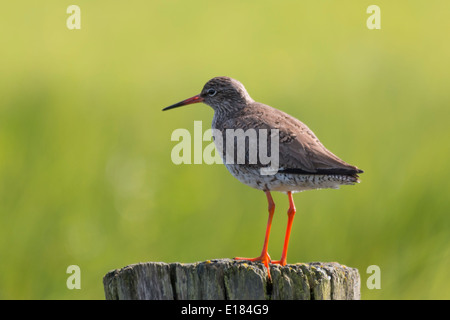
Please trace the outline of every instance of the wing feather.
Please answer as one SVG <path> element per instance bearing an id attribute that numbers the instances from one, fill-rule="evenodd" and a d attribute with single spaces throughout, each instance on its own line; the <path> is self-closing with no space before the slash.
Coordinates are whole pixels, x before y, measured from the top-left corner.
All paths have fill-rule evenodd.
<path id="1" fill-rule="evenodd" d="M 245 109 L 244 113 L 223 122 L 220 129 L 234 129 L 239 128 L 244 130 L 253 129 L 279 129 L 279 166 L 281 172 L 304 174 L 333 174 L 356 175 L 363 172 L 356 167 L 347 163 L 339 158 L 325 147 L 308 127 L 299 120 L 281 111 L 260 103 L 255 102 Z M 267 144 L 270 148 L 270 139 L 268 138 Z"/>

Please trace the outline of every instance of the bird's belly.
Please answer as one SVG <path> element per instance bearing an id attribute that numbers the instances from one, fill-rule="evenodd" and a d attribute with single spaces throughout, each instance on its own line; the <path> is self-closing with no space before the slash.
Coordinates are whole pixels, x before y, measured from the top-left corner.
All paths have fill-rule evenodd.
<path id="1" fill-rule="evenodd" d="M 344 175 L 328 175 L 310 174 L 312 175 L 303 174 L 277 173 L 273 175 L 262 175 L 259 168 L 251 167 L 246 165 L 226 164 L 228 171 L 241 182 L 253 188 L 266 191 L 268 190 L 272 191 L 289 192 L 287 191 L 298 192 L 315 189 L 329 188 L 338 189 L 342 185 L 350 185 L 359 182 L 356 178 Z"/>

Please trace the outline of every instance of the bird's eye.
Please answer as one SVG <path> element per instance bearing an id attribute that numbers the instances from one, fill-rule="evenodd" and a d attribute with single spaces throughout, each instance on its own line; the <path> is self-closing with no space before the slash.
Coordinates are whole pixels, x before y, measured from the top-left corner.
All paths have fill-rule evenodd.
<path id="1" fill-rule="evenodd" d="M 208 89 L 207 92 L 207 94 L 212 97 L 213 96 L 218 92 L 216 90 L 211 88 L 212 89 Z"/>

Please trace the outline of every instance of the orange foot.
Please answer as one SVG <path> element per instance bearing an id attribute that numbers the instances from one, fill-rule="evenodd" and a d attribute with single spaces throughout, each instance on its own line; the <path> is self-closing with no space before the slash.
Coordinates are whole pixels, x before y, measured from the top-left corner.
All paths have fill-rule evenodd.
<path id="1" fill-rule="evenodd" d="M 267 270 L 269 278 L 270 280 L 271 278 L 269 264 L 270 262 L 271 264 L 271 259 L 268 253 L 267 252 L 263 252 L 260 256 L 255 258 L 251 258 L 235 257 L 234 260 L 242 260 L 254 262 L 258 262 L 258 261 L 262 262 L 265 266 Z"/>
<path id="2" fill-rule="evenodd" d="M 273 264 L 278 264 L 282 266 L 285 266 L 287 263 L 286 258 L 283 259 L 282 257 L 282 259 L 273 261 L 270 262 Z"/>

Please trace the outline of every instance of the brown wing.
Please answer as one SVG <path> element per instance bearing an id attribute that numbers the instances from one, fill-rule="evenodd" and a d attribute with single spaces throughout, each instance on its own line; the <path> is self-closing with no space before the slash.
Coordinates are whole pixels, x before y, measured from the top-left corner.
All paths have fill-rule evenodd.
<path id="1" fill-rule="evenodd" d="M 252 128 L 259 129 L 278 129 L 280 138 L 279 143 L 279 166 L 281 172 L 304 174 L 336 174 L 355 175 L 363 171 L 345 162 L 328 150 L 323 145 L 310 129 L 299 120 L 281 111 L 268 106 L 256 102 L 252 105 L 247 107 L 244 115 L 241 114 L 238 118 L 230 119 L 224 123 L 225 127 L 230 128 L 241 128 L 245 130 Z"/>

